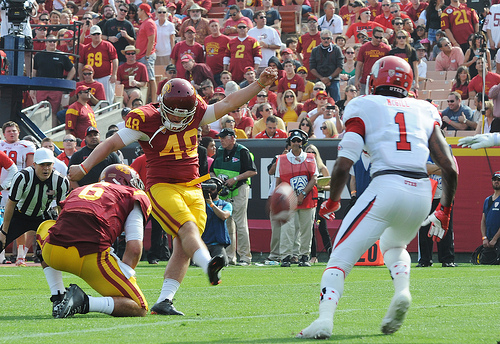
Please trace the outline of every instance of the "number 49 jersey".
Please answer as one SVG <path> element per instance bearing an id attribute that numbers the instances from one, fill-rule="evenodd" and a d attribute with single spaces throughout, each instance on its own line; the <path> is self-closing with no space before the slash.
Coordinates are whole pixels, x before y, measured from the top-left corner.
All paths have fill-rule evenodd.
<path id="1" fill-rule="evenodd" d="M 358 134 L 364 139 L 365 149 L 370 155 L 372 165 L 370 174 L 384 170 L 395 170 L 426 173 L 426 164 L 429 154 L 428 141 L 433 132 L 435 124 L 441 125 L 441 118 L 436 108 L 431 104 L 425 101 L 412 98 L 398 98 L 376 95 L 369 95 L 353 99 L 346 107 L 344 117 L 347 132 L 353 132 Z M 348 142 L 341 142 L 339 146 L 339 156 L 347 156 L 347 154 L 342 154 L 342 150 L 349 150 Z M 360 157 L 361 151 L 355 156 Z"/>

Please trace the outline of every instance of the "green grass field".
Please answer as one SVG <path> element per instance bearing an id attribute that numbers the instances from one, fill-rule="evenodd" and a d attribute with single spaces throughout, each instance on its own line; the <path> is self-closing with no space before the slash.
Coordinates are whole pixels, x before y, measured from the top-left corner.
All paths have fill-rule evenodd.
<path id="1" fill-rule="evenodd" d="M 222 271 L 222 284 L 216 287 L 211 286 L 200 268 L 191 267 L 174 301 L 175 307 L 185 313 L 186 317 L 148 316 L 144 318 L 115 318 L 101 314 L 80 315 L 67 319 L 52 319 L 49 292 L 41 267 L 0 267 L 0 343 L 211 343 L 301 343 L 293 337 L 317 317 L 318 307 L 319 283 L 325 264 L 317 264 L 310 268 L 269 266 L 229 267 Z M 442 268 L 438 266 L 424 269 L 412 269 L 411 287 L 413 302 L 405 322 L 398 332 L 389 336 L 381 334 L 379 327 L 393 293 L 391 278 L 386 267 L 355 267 L 346 280 L 345 292 L 336 312 L 333 335 L 329 341 L 343 343 L 497 343 L 500 339 L 500 266 L 476 266 L 462 264 L 456 268 Z M 151 307 L 159 295 L 165 263 L 154 267 L 142 261 L 137 269 L 138 281 Z M 64 273 L 64 284 L 77 283 L 87 292 L 94 296 L 99 296 L 77 277 Z"/>

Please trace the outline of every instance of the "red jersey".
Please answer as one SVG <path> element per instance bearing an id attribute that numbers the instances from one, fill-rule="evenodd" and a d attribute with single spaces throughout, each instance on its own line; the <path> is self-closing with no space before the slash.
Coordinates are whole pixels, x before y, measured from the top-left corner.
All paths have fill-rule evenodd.
<path id="1" fill-rule="evenodd" d="M 232 27 L 237 28 L 237 27 L 240 23 L 244 23 L 248 28 L 249 29 L 253 28 L 253 24 L 251 20 L 248 18 L 244 16 L 239 19 L 235 21 L 230 17 L 226 22 L 223 28 L 221 28 L 221 33 L 223 33 L 226 27 Z M 239 34 L 235 33 L 234 34 L 230 34 L 227 36 L 235 37 Z"/>
<path id="2" fill-rule="evenodd" d="M 201 96 L 197 95 L 198 103 L 195 114 L 192 121 L 185 130 L 178 132 L 172 132 L 165 129 L 154 136 L 153 141 L 139 141 L 147 160 L 147 190 L 153 185 L 159 183 L 184 183 L 189 182 L 199 177 L 199 172 L 198 168 L 199 164 L 197 150 L 198 145 L 197 136 L 199 125 L 207 109 L 207 105 Z M 140 131 L 145 134 L 151 139 L 158 129 L 163 126 L 162 119 L 159 111 L 159 103 L 150 103 L 129 112 L 125 120 L 125 126 L 131 129 Z M 167 171 L 175 171 L 175 173 L 164 173 Z"/>
<path id="3" fill-rule="evenodd" d="M 247 127 L 252 127 L 253 129 L 254 123 L 254 122 L 252 118 L 251 117 L 243 116 L 238 124 L 238 125 L 235 126 L 235 128 L 240 129 L 244 131 Z"/>
<path id="4" fill-rule="evenodd" d="M 142 22 L 137 33 L 136 44 L 136 48 L 141 51 L 137 54 L 137 60 L 145 56 L 148 42 L 148 37 L 153 35 L 154 39 L 153 47 L 150 53 L 154 53 L 156 51 L 155 47 L 157 42 L 157 28 L 155 22 L 150 18 Z"/>
<path id="5" fill-rule="evenodd" d="M 84 47 L 82 57 L 81 63 L 85 65 L 91 65 L 94 70 L 94 78 L 98 79 L 104 77 L 111 75 L 112 71 L 112 61 L 117 59 L 117 53 L 115 48 L 110 42 L 102 40 L 94 49 L 92 42 Z"/>
<path id="6" fill-rule="evenodd" d="M 485 81 L 485 94 L 489 93 L 490 88 L 500 83 L 500 75 L 493 72 L 489 72 L 486 74 Z M 475 91 L 474 92 L 478 93 L 482 92 L 482 78 L 480 75 L 476 75 L 469 83 L 468 88 L 469 92 Z"/>
<path id="7" fill-rule="evenodd" d="M 90 83 L 86 83 L 85 81 L 81 81 L 77 82 L 76 87 L 77 89 L 79 85 L 83 85 L 91 88 L 90 92 L 93 95 L 99 100 L 106 100 L 105 92 L 103 84 L 99 82 L 94 80 L 94 82 Z M 76 95 L 76 89 L 70 93 L 70 97 Z"/>
<path id="8" fill-rule="evenodd" d="M 342 19 L 345 24 L 349 23 L 350 17 L 356 12 L 352 11 L 349 11 L 347 4 L 341 7 L 339 11 L 339 15 Z"/>
<path id="9" fill-rule="evenodd" d="M 125 90 L 132 87 L 129 84 L 129 76 L 134 76 L 134 79 L 139 82 L 146 82 L 150 80 L 148 76 L 146 67 L 143 63 L 135 62 L 134 64 L 130 64 L 126 63 L 123 64 L 118 67 L 117 76 L 117 81 L 124 85 Z"/>
<path id="10" fill-rule="evenodd" d="M 151 204 L 144 191 L 127 186 L 101 182 L 80 187 L 73 190 L 65 200 L 60 203 L 62 210 L 55 225 L 51 227 L 46 241 L 51 244 L 66 247 L 73 246 L 77 248 L 81 257 L 87 255 L 104 251 L 112 245 L 116 239 L 124 230 L 125 222 L 137 201 L 140 205 L 145 222 L 151 211 Z"/>
<path id="11" fill-rule="evenodd" d="M 376 22 L 370 21 L 366 22 L 368 23 L 363 23 L 359 22 L 351 24 L 347 30 L 345 35 L 349 38 L 353 36 L 355 36 L 355 42 L 359 44 L 359 42 L 357 35 L 358 31 L 366 30 L 367 33 L 369 37 L 372 37 L 372 33 L 374 28 L 377 27 L 381 27 L 385 32 L 386 28 L 381 24 Z"/>
<path id="12" fill-rule="evenodd" d="M 406 12 L 408 12 L 406 14 L 415 22 L 417 22 L 421 14 L 426 8 L 428 5 L 429 4 L 425 2 L 421 2 L 418 8 L 416 9 L 412 6 L 409 7 Z"/>
<path id="13" fill-rule="evenodd" d="M 304 92 L 305 90 L 305 86 L 303 78 L 296 74 L 295 74 L 293 78 L 289 80 L 286 76 L 279 81 L 278 86 L 277 92 L 282 93 L 287 90 L 292 90 L 296 95 L 297 96 L 299 91 L 300 92 Z"/>
<path id="14" fill-rule="evenodd" d="M 268 139 L 279 138 L 288 138 L 288 137 L 287 133 L 283 130 L 279 129 L 277 129 L 274 135 L 275 136 L 270 137 L 265 130 L 256 135 L 254 138 L 264 138 Z"/>
<path id="15" fill-rule="evenodd" d="M 78 138 L 84 140 L 86 135 L 86 129 L 90 126 L 98 127 L 97 126 L 94 113 L 92 109 L 88 103 L 84 105 L 77 101 L 68 107 L 66 114 L 66 124 L 65 129 L 70 130 L 73 135 Z"/>
<path id="16" fill-rule="evenodd" d="M 314 155 L 311 153 L 307 153 L 305 160 L 299 164 L 291 164 L 287 157 L 287 154 L 283 154 L 278 156 L 277 164 L 279 164 L 279 175 L 282 182 L 286 182 L 292 185 L 294 185 L 295 189 L 302 191 L 315 174 L 317 169 L 316 161 Z M 297 205 L 297 209 L 307 209 L 316 207 L 317 203 L 317 189 L 314 185 L 313 189 L 305 197 L 301 205 Z M 295 183 L 291 183 L 291 179 L 295 179 Z M 302 184 L 304 187 L 301 189 Z"/>
<path id="17" fill-rule="evenodd" d="M 224 35 L 221 35 L 217 37 L 212 37 L 214 36 L 210 35 L 204 38 L 204 43 L 206 54 L 206 63 L 211 69 L 214 75 L 219 74 L 223 71 L 223 58 L 226 54 L 227 46 L 230 40 L 230 38 Z"/>
<path id="18" fill-rule="evenodd" d="M 474 32 L 475 24 L 478 24 L 479 22 L 478 16 L 475 10 L 468 7 L 464 4 L 460 4 L 458 8 L 449 6 L 442 12 L 441 19 L 441 28 L 444 32 L 444 30 L 448 29 L 452 32 L 454 37 L 458 44 L 462 44 L 467 43 L 469 36 Z"/>
<path id="19" fill-rule="evenodd" d="M 0 152 L 0 168 L 8 169 L 9 168 L 13 165 L 14 165 L 14 161 L 13 161 L 9 158 L 5 152 L 1 151 Z"/>
<path id="20" fill-rule="evenodd" d="M 229 70 L 232 75 L 232 79 L 238 83 L 244 80 L 244 67 L 255 66 L 254 57 L 258 57 L 262 58 L 261 48 L 257 40 L 252 37 L 248 36 L 241 42 L 238 37 L 231 39 L 227 45 L 226 56 L 230 57 L 230 63 Z"/>
<path id="21" fill-rule="evenodd" d="M 363 63 L 363 70 L 361 79 L 361 83 L 365 85 L 367 76 L 370 74 L 373 64 L 379 59 L 387 55 L 392 48 L 384 43 L 380 43 L 380 46 L 375 46 L 370 42 L 366 42 L 368 43 L 363 44 L 359 50 L 358 55 L 358 61 Z"/>
<path id="22" fill-rule="evenodd" d="M 319 31 L 316 35 L 311 35 L 307 33 L 299 37 L 296 52 L 298 53 L 302 53 L 303 59 L 302 57 L 303 65 L 307 68 L 308 72 L 310 70 L 309 61 L 311 53 L 314 48 L 320 44 L 321 40 Z M 310 73 L 308 73 L 308 79 L 312 80 L 316 78 Z"/>
<path id="23" fill-rule="evenodd" d="M 57 159 L 65 163 L 67 167 L 68 165 L 69 167 L 69 163 L 70 159 L 63 150 L 62 153 L 57 156 Z"/>
<path id="24" fill-rule="evenodd" d="M 183 67 L 181 62 L 181 58 L 184 54 L 188 54 L 192 56 L 197 63 L 204 63 L 204 52 L 203 48 L 200 44 L 196 42 L 191 46 L 186 43 L 186 41 L 181 41 L 174 45 L 172 50 L 171 57 L 175 62 L 178 76 L 184 76 L 186 71 Z"/>
<path id="25" fill-rule="evenodd" d="M 156 94 L 159 95 L 161 94 L 161 91 L 163 87 L 166 83 L 166 82 L 170 81 L 167 79 L 163 79 L 165 80 L 162 80 L 158 83 L 157 90 Z"/>
<path id="26" fill-rule="evenodd" d="M 388 18 L 385 17 L 384 13 L 383 13 L 379 15 L 375 17 L 375 18 L 373 21 L 382 25 L 385 27 L 393 28 L 392 23 L 393 16 L 391 15 L 390 14 Z"/>
<path id="27" fill-rule="evenodd" d="M 370 10 L 371 15 L 370 17 L 370 21 L 374 21 L 374 20 L 378 15 L 382 14 L 382 5 L 379 1 L 375 6 L 368 6 L 368 7 Z"/>

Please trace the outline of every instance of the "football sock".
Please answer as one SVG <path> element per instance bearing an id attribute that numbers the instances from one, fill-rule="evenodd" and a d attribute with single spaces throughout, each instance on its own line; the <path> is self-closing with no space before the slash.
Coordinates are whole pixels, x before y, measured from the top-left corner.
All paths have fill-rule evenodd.
<path id="1" fill-rule="evenodd" d="M 168 278 L 164 280 L 162 288 L 161 293 L 157 301 L 157 303 L 164 301 L 166 299 L 172 300 L 180 286 L 180 283 L 176 280 Z"/>
<path id="2" fill-rule="evenodd" d="M 1 253 L 0 251 L 0 263 L 1 265 L 6 258 L 5 257 L 5 251 L 4 249 Z"/>
<path id="3" fill-rule="evenodd" d="M 405 249 L 401 248 L 394 248 L 387 250 L 384 254 L 384 261 L 386 265 L 389 269 L 393 280 L 393 284 L 395 289 L 395 293 L 398 293 L 402 291 L 409 291 L 411 258 L 409 254 Z"/>
<path id="4" fill-rule="evenodd" d="M 96 297 L 88 296 L 89 300 L 89 312 L 98 312 L 107 314 L 111 315 L 114 309 L 114 301 L 112 297 Z"/>
<path id="5" fill-rule="evenodd" d="M 206 274 L 208 271 L 208 265 L 211 258 L 209 251 L 206 248 L 202 247 L 197 250 L 193 255 L 192 259 L 195 264 L 203 269 L 203 270 Z"/>
<path id="6" fill-rule="evenodd" d="M 23 245 L 18 245 L 17 250 L 17 259 L 24 259 L 25 257 L 25 246 Z"/>
<path id="7" fill-rule="evenodd" d="M 65 289 L 62 278 L 62 272 L 58 270 L 56 270 L 51 267 L 47 267 L 43 269 L 51 294 L 52 295 L 57 295 L 58 293 L 63 294 L 65 293 Z"/>
<path id="8" fill-rule="evenodd" d="M 324 271 L 321 282 L 321 292 L 320 296 L 319 317 L 322 318 L 330 318 L 333 322 L 333 316 L 337 306 L 338 302 L 342 295 L 344 288 L 344 272 L 340 268 L 336 267 L 329 267 Z"/>

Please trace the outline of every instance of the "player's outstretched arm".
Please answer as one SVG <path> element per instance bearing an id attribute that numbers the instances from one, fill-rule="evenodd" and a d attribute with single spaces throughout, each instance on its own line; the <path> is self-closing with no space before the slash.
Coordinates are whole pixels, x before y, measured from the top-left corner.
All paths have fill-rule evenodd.
<path id="1" fill-rule="evenodd" d="M 464 147 L 469 147 L 473 149 L 486 148 L 500 145 L 500 137 L 499 133 L 488 133 L 486 134 L 480 134 L 459 139 L 458 145 Z"/>
<path id="2" fill-rule="evenodd" d="M 277 78 L 277 71 L 269 67 L 268 67 L 260 74 L 259 79 L 248 86 L 228 96 L 221 101 L 214 104 L 214 108 L 215 116 L 217 120 L 223 116 L 231 111 L 236 109 L 250 100 L 258 94 L 262 90 L 263 86 L 265 87 L 271 85 Z"/>
<path id="3" fill-rule="evenodd" d="M 99 144 L 82 164 L 78 165 L 73 165 L 69 167 L 68 172 L 68 176 L 71 181 L 79 181 L 85 176 L 86 172 L 90 171 L 93 167 L 103 160 L 112 152 L 120 149 L 124 147 L 125 145 L 119 135 L 115 134 Z"/>

